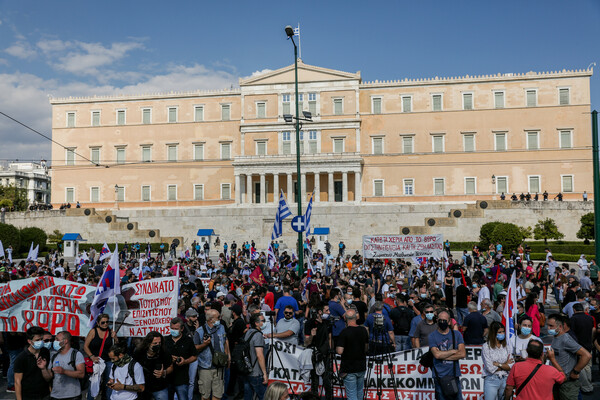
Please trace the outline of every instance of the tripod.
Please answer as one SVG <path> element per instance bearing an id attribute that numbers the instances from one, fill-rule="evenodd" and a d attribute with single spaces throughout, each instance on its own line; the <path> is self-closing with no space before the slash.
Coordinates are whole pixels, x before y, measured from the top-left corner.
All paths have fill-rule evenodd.
<path id="1" fill-rule="evenodd" d="M 282 368 L 281 368 L 284 372 L 284 376 L 287 381 L 289 389 L 293 392 L 290 396 L 290 399 L 295 399 L 300 396 L 295 392 L 291 383 L 289 369 L 283 368 L 283 363 L 278 350 L 274 345 L 274 340 L 273 333 L 275 333 L 275 323 L 276 313 L 273 311 L 269 311 L 265 312 L 266 316 L 270 317 L 271 335 L 270 340 L 270 345 L 268 363 L 269 371 L 273 370 L 274 357 L 273 354 L 276 355 Z"/>
<path id="2" fill-rule="evenodd" d="M 387 365 L 391 378 L 392 386 L 394 394 L 394 399 L 398 400 L 398 394 L 393 366 L 392 358 L 389 350 L 390 348 L 388 333 L 384 329 L 383 325 L 378 325 L 376 320 L 374 327 L 372 340 L 369 341 L 369 354 L 366 378 L 366 382 L 363 395 L 366 399 L 370 385 L 371 374 L 375 373 L 375 386 L 377 399 L 381 400 L 383 395 L 383 380 L 382 378 L 384 365 Z"/>

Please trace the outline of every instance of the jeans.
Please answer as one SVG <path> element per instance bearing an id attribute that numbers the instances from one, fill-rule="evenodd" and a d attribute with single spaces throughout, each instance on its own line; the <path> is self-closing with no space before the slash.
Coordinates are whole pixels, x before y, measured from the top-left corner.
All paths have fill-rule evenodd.
<path id="1" fill-rule="evenodd" d="M 408 350 L 412 348 L 410 337 L 406 335 L 395 335 L 395 339 L 396 351 L 401 351 Z"/>
<path id="2" fill-rule="evenodd" d="M 152 398 L 155 400 L 168 400 L 168 389 L 166 388 L 159 391 L 153 392 L 152 394 Z"/>
<path id="3" fill-rule="evenodd" d="M 484 377 L 484 398 L 487 400 L 500 400 L 504 399 L 504 390 L 506 385 L 506 381 L 507 377 L 503 377 L 493 374 L 488 376 Z"/>
<path id="4" fill-rule="evenodd" d="M 8 353 L 10 362 L 7 374 L 7 386 L 10 387 L 14 387 L 15 384 L 14 379 L 14 364 L 15 360 L 19 354 L 23 351 L 22 349 L 18 349 L 16 350 L 8 350 Z"/>
<path id="5" fill-rule="evenodd" d="M 453 399 L 448 399 L 443 395 L 441 387 L 438 379 L 434 379 L 435 385 L 435 399 L 438 400 L 463 400 L 462 394 L 462 390 L 460 384 L 460 377 L 455 378 L 459 380 L 458 388 L 459 392 L 457 396 Z"/>
<path id="6" fill-rule="evenodd" d="M 188 384 L 178 385 L 169 384 L 168 387 L 168 394 L 169 400 L 173 400 L 176 392 L 177 396 L 178 400 L 188 400 Z"/>
<path id="7" fill-rule="evenodd" d="M 193 396 L 196 383 L 197 380 L 198 360 L 195 361 L 189 364 L 189 374 L 188 395 L 188 399 L 193 399 Z"/>
<path id="8" fill-rule="evenodd" d="M 462 326 L 465 318 L 468 314 L 468 308 L 456 308 L 456 313 L 457 323 Z"/>
<path id="9" fill-rule="evenodd" d="M 258 400 L 263 400 L 264 396 L 267 386 L 263 384 L 263 376 L 246 376 L 244 380 L 244 400 L 252 400 L 255 393 Z"/>
<path id="10" fill-rule="evenodd" d="M 109 361 L 105 361 L 105 368 L 103 373 L 102 380 L 100 385 L 100 389 L 101 399 L 111 399 L 112 389 L 105 384 L 108 382 L 113 363 Z M 91 400 L 95 399 L 91 395 L 91 393 L 88 389 L 87 396 L 87 400 Z"/>
<path id="11" fill-rule="evenodd" d="M 592 378 L 592 373 L 591 369 L 592 365 L 592 361 L 591 359 L 581 371 L 579 379 L 581 386 L 581 391 L 588 393 L 593 392 L 594 390 Z"/>
<path id="12" fill-rule="evenodd" d="M 363 398 L 364 381 L 366 370 L 361 372 L 353 373 L 348 373 L 344 379 L 344 387 L 346 392 L 346 396 L 348 400 L 362 400 Z"/>

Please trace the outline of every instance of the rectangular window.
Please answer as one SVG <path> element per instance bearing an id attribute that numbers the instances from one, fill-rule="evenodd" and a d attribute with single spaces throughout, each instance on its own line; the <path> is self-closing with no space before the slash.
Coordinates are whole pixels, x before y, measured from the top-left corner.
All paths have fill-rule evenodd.
<path id="1" fill-rule="evenodd" d="M 463 93 L 463 110 L 472 110 L 473 108 L 473 94 L 471 93 Z"/>
<path id="2" fill-rule="evenodd" d="M 231 119 L 230 110 L 230 105 L 226 104 L 227 105 L 221 105 L 221 109 L 222 119 L 224 121 L 228 121 Z"/>
<path id="3" fill-rule="evenodd" d="M 309 131 L 309 153 L 312 154 L 316 154 L 318 151 L 317 132 L 317 131 L 312 130 L 314 131 Z"/>
<path id="4" fill-rule="evenodd" d="M 231 157 L 231 143 L 221 143 L 221 159 L 225 160 L 229 160 Z"/>
<path id="5" fill-rule="evenodd" d="M 413 142 L 414 138 L 411 136 L 406 136 L 402 137 L 402 143 L 403 149 L 402 149 L 404 154 L 412 154 L 414 151 L 414 147 Z"/>
<path id="6" fill-rule="evenodd" d="M 168 110 L 168 122 L 171 123 L 176 123 L 177 121 L 177 107 L 169 107 Z"/>
<path id="7" fill-rule="evenodd" d="M 372 98 L 372 113 L 375 114 L 381 114 L 382 112 L 382 99 L 379 97 L 376 97 Z"/>
<path id="8" fill-rule="evenodd" d="M 75 202 L 74 201 L 74 195 L 75 189 L 73 188 L 66 188 L 65 201 L 69 203 Z"/>
<path id="9" fill-rule="evenodd" d="M 177 199 L 177 185 L 168 185 L 167 188 L 167 200 L 170 201 L 176 201 Z"/>
<path id="10" fill-rule="evenodd" d="M 374 196 L 377 197 L 383 197 L 384 195 L 384 180 L 375 180 L 373 181 L 374 189 Z"/>
<path id="11" fill-rule="evenodd" d="M 224 200 L 230 200 L 231 198 L 231 189 L 230 184 L 226 183 L 228 184 L 221 184 L 221 199 Z"/>
<path id="12" fill-rule="evenodd" d="M 464 151 L 467 152 L 474 152 L 475 150 L 475 135 L 473 134 L 464 134 L 463 137 L 463 141 Z"/>
<path id="13" fill-rule="evenodd" d="M 440 94 L 436 94 L 432 95 L 432 111 L 442 111 L 442 95 Z"/>
<path id="14" fill-rule="evenodd" d="M 507 150 L 506 141 L 506 133 L 496 133 L 495 136 L 495 150 L 498 151 L 505 151 Z"/>
<path id="15" fill-rule="evenodd" d="M 573 177 L 572 175 L 564 175 L 561 177 L 562 183 L 562 192 L 565 193 L 574 192 Z"/>
<path id="16" fill-rule="evenodd" d="M 92 114 L 92 126 L 99 126 L 100 124 L 100 111 L 93 111 Z"/>
<path id="17" fill-rule="evenodd" d="M 540 176 L 529 176 L 528 179 L 528 192 L 531 193 L 539 193 L 541 192 L 540 183 Z"/>
<path id="18" fill-rule="evenodd" d="M 342 115 L 343 113 L 343 99 L 339 98 L 333 100 L 334 106 L 334 115 Z"/>
<path id="19" fill-rule="evenodd" d="M 304 97 L 302 93 L 301 95 L 299 92 L 298 97 L 298 109 L 301 116 L 302 114 L 303 108 L 304 106 L 303 101 Z"/>
<path id="20" fill-rule="evenodd" d="M 572 136 L 571 131 L 567 130 L 562 130 L 564 131 L 560 131 L 560 148 L 565 148 L 563 149 L 572 148 Z"/>
<path id="21" fill-rule="evenodd" d="M 118 186 L 117 188 L 116 197 L 116 201 L 120 202 L 124 202 L 125 200 L 125 187 L 123 186 Z"/>
<path id="22" fill-rule="evenodd" d="M 195 122 L 199 122 L 204 121 L 204 106 L 195 106 L 194 109 L 194 120 Z"/>
<path id="23" fill-rule="evenodd" d="M 173 162 L 177 161 L 177 145 L 169 145 L 167 146 L 168 154 L 168 160 L 169 162 Z"/>
<path id="24" fill-rule="evenodd" d="M 344 151 L 344 140 L 343 138 L 333 139 L 334 149 L 334 153 L 343 153 Z"/>
<path id="25" fill-rule="evenodd" d="M 203 191 L 204 188 L 202 184 L 195 184 L 194 187 L 194 200 L 204 200 L 204 196 Z"/>
<path id="26" fill-rule="evenodd" d="M 100 188 L 98 187 L 91 187 L 90 190 L 90 201 L 93 203 L 97 203 L 99 202 Z"/>
<path id="27" fill-rule="evenodd" d="M 151 186 L 147 185 L 141 187 L 141 200 L 145 202 L 149 202 L 151 199 Z"/>
<path id="28" fill-rule="evenodd" d="M 204 144 L 194 144 L 194 161 L 200 161 L 204 160 Z"/>
<path id="29" fill-rule="evenodd" d="M 376 155 L 379 155 L 383 154 L 383 138 L 381 137 L 376 137 L 372 138 L 372 153 Z"/>
<path id="30" fill-rule="evenodd" d="M 403 181 L 404 195 L 414 195 L 414 180 L 412 179 L 404 179 Z"/>
<path id="31" fill-rule="evenodd" d="M 508 178 L 504 176 L 502 177 L 497 177 L 496 180 L 496 192 L 497 194 L 508 193 Z"/>
<path id="32" fill-rule="evenodd" d="M 538 150 L 539 148 L 538 132 L 527 132 L 527 148 L 530 150 Z"/>
<path id="33" fill-rule="evenodd" d="M 433 137 L 432 135 L 433 148 L 433 152 L 436 153 L 440 153 L 444 152 L 444 136 L 442 135 L 434 135 Z"/>
<path id="34" fill-rule="evenodd" d="M 68 112 L 67 115 L 67 127 L 75 127 L 75 112 Z"/>
<path id="35" fill-rule="evenodd" d="M 569 88 L 560 88 L 559 91 L 559 105 L 569 105 L 570 103 L 570 92 Z"/>
<path id="36" fill-rule="evenodd" d="M 291 113 L 291 109 L 290 94 L 283 94 L 282 97 L 282 114 L 285 115 L 290 115 Z"/>
<path id="37" fill-rule="evenodd" d="M 308 101 L 309 111 L 312 115 L 313 117 L 316 116 L 317 112 L 317 94 L 315 93 L 309 93 L 308 97 Z"/>
<path id="38" fill-rule="evenodd" d="M 282 153 L 285 154 L 291 154 L 291 132 L 287 131 L 283 132 L 282 133 Z"/>
<path id="39" fill-rule="evenodd" d="M 100 148 L 91 148 L 91 158 L 92 162 L 96 164 L 100 163 Z"/>
<path id="40" fill-rule="evenodd" d="M 120 148 L 116 148 L 116 160 L 118 164 L 122 164 L 125 163 L 126 159 L 125 148 L 123 147 L 118 147 Z"/>
<path id="41" fill-rule="evenodd" d="M 264 102 L 257 102 L 256 105 L 257 118 L 261 119 L 266 117 L 266 103 Z"/>
<path id="42" fill-rule="evenodd" d="M 299 140 L 300 150 L 300 154 L 305 154 L 304 151 L 304 142 L 305 140 L 304 135 L 304 131 L 300 131 L 299 134 Z"/>
<path id="43" fill-rule="evenodd" d="M 500 108 L 504 108 L 505 106 L 505 93 L 502 91 L 496 91 L 498 92 L 494 92 L 494 107 L 498 109 Z"/>
<path id="44" fill-rule="evenodd" d="M 67 148 L 66 151 L 66 165 L 74 165 L 75 163 L 75 149 L 73 148 Z"/>
<path id="45" fill-rule="evenodd" d="M 465 180 L 465 194 L 475 194 L 476 192 L 476 178 L 472 177 L 466 177 Z"/>
<path id="46" fill-rule="evenodd" d="M 402 96 L 402 112 L 412 112 L 412 96 Z"/>
<path id="47" fill-rule="evenodd" d="M 445 191 L 445 183 L 443 178 L 435 178 L 434 181 L 434 195 L 444 195 Z"/>
<path id="48" fill-rule="evenodd" d="M 151 146 L 143 146 L 141 147 L 142 153 L 142 161 L 145 162 L 150 162 L 152 159 L 151 150 Z"/>
<path id="49" fill-rule="evenodd" d="M 537 90 L 527 90 L 526 93 L 526 103 L 527 107 L 536 107 L 537 105 Z"/>
<path id="50" fill-rule="evenodd" d="M 260 156 L 263 156 L 267 154 L 267 142 L 265 141 L 257 141 L 256 144 L 256 154 Z"/>
<path id="51" fill-rule="evenodd" d="M 125 125 L 126 121 L 126 111 L 124 110 L 117 110 L 117 125 Z"/>
<path id="52" fill-rule="evenodd" d="M 142 123 L 145 124 L 151 124 L 152 120 L 151 119 L 151 109 L 149 108 L 144 108 L 146 109 L 142 109 Z"/>

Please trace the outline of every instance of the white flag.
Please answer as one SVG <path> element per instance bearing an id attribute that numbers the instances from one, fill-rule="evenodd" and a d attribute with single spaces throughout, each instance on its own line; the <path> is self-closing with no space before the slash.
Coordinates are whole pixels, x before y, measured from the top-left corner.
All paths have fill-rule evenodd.
<path id="1" fill-rule="evenodd" d="M 33 243 L 32 241 L 30 247 L 26 261 L 30 261 L 32 259 L 33 247 Z"/>
<path id="2" fill-rule="evenodd" d="M 1 239 L 0 241 L 0 257 L 5 257 L 5 253 L 3 245 Z"/>

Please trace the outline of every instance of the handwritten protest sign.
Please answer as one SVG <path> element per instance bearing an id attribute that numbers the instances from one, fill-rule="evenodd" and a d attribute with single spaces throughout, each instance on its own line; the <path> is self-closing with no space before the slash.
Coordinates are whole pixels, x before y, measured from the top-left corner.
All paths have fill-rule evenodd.
<path id="1" fill-rule="evenodd" d="M 433 235 L 379 235 L 363 236 L 363 257 L 376 259 L 391 258 L 433 257 L 440 258 L 443 256 L 443 237 L 440 233 Z"/>

